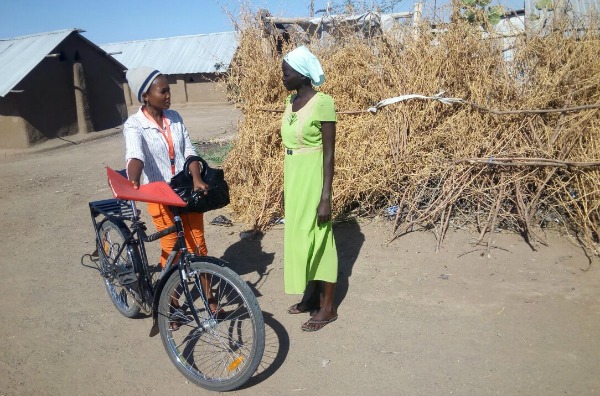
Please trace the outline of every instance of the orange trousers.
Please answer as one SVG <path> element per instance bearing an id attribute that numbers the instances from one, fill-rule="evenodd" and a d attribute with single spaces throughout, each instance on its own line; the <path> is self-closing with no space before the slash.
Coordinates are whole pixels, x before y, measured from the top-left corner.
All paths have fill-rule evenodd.
<path id="1" fill-rule="evenodd" d="M 208 254 L 204 234 L 204 226 L 203 213 L 186 213 L 180 215 L 183 223 L 185 239 L 188 251 L 200 256 L 204 256 Z M 150 214 L 158 232 L 175 224 L 173 214 L 164 205 L 152 203 L 147 204 L 149 214 Z M 160 264 L 163 268 L 169 254 L 177 241 L 177 233 L 172 233 L 160 239 L 161 248 L 162 248 Z"/>

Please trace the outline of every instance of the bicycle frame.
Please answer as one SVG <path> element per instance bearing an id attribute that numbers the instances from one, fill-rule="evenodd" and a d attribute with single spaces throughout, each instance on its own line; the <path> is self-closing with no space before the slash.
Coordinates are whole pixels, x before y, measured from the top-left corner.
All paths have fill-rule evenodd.
<path id="1" fill-rule="evenodd" d="M 186 245 L 182 218 L 186 216 L 183 207 L 187 205 L 166 182 L 158 181 L 136 189 L 122 173 L 106 167 L 109 185 L 115 198 L 101 201 L 88 202 L 95 233 L 97 254 L 89 255 L 100 271 L 108 296 L 120 314 L 128 318 L 138 317 L 140 313 L 151 314 L 153 320 L 149 336 L 160 335 L 165 350 L 171 361 L 183 376 L 203 388 L 216 391 L 234 390 L 244 384 L 258 369 L 264 352 L 265 340 L 264 318 L 256 297 L 246 282 L 222 260 L 213 257 L 197 256 Z M 148 236 L 136 202 L 157 203 L 167 207 L 173 222 L 172 226 Z M 161 271 L 149 263 L 145 243 L 164 237 L 171 233 L 173 246 Z"/>
<path id="2" fill-rule="evenodd" d="M 185 284 L 189 276 L 189 260 L 191 255 L 186 246 L 184 234 L 183 223 L 177 207 L 169 207 L 174 215 L 174 221 L 175 225 L 147 236 L 145 223 L 140 218 L 140 214 L 135 201 L 125 201 L 118 199 L 110 199 L 101 201 L 90 202 L 89 206 L 97 240 L 101 239 L 99 233 L 100 226 L 96 219 L 100 215 L 116 223 L 122 223 L 129 231 L 111 264 L 115 265 L 125 250 L 131 246 L 137 246 L 138 257 L 132 257 L 135 271 L 139 273 L 139 277 L 142 281 L 142 303 L 152 304 L 153 329 L 157 326 L 158 310 L 158 302 L 165 283 L 171 273 L 178 270 L 181 284 Z M 169 255 L 164 267 L 157 280 L 153 285 L 150 279 L 147 253 L 145 247 L 145 242 L 152 242 L 174 232 L 177 232 L 177 241 Z M 226 265 L 225 261 L 212 257 L 203 257 L 203 260 L 222 266 Z M 184 295 L 187 302 L 192 306 L 192 297 L 188 289 L 184 287 Z M 198 326 L 201 322 L 195 309 L 190 309 Z M 179 255 L 178 264 L 173 266 L 176 256 Z M 126 226 L 124 221 L 131 221 L 131 227 Z M 106 273 L 101 274 L 106 277 Z"/>

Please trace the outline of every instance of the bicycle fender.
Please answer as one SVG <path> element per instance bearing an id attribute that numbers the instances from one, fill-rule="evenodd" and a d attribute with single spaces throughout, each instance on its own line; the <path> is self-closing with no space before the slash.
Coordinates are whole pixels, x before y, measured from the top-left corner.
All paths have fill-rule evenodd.
<path id="1" fill-rule="evenodd" d="M 154 292 L 153 308 L 152 313 L 153 320 L 155 324 L 158 317 L 158 307 L 160 296 L 165 285 L 167 281 L 170 277 L 172 273 L 178 270 L 178 265 L 172 265 L 167 271 L 161 278 L 159 283 L 155 289 Z M 191 262 L 206 262 L 210 263 L 224 267 L 228 265 L 226 261 L 215 257 L 209 256 L 191 256 L 190 259 Z"/>
<path id="2" fill-rule="evenodd" d="M 191 262 L 206 262 L 221 266 L 222 267 L 227 267 L 229 263 L 226 261 L 215 257 L 209 256 L 192 256 L 190 259 Z"/>
<path id="3" fill-rule="evenodd" d="M 172 265 L 167 271 L 161 278 L 159 282 L 154 291 L 154 295 L 153 304 L 152 314 L 154 325 L 157 325 L 156 321 L 158 316 L 158 307 L 160 296 L 168 279 L 169 279 L 172 273 L 178 271 L 178 265 Z"/>

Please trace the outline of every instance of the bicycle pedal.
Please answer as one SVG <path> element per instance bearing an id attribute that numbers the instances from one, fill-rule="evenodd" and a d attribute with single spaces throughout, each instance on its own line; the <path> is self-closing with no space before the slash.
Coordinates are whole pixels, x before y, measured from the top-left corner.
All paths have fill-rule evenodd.
<path id="1" fill-rule="evenodd" d="M 175 308 L 171 314 L 169 315 L 169 319 L 172 321 L 178 322 L 180 324 L 186 324 L 193 321 L 193 319 L 186 315 L 185 311 L 184 311 L 180 308 Z"/>
<path id="2" fill-rule="evenodd" d="M 123 286 L 135 283 L 137 280 L 137 276 L 133 273 L 129 274 L 118 275 L 119 282 L 123 285 Z"/>
<path id="3" fill-rule="evenodd" d="M 118 279 L 122 286 L 123 285 L 128 285 L 136 282 L 137 280 L 137 276 L 134 271 L 133 267 L 130 267 L 118 266 L 114 268 Z"/>

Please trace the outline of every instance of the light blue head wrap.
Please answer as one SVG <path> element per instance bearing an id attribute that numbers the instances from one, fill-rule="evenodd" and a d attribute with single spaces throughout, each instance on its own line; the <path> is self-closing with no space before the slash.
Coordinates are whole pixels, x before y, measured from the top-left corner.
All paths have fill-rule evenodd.
<path id="1" fill-rule="evenodd" d="M 310 78 L 313 85 L 318 86 L 322 85 L 325 80 L 325 76 L 320 63 L 316 56 L 309 51 L 307 47 L 301 46 L 295 49 L 284 56 L 284 60 L 296 71 L 305 76 Z"/>

